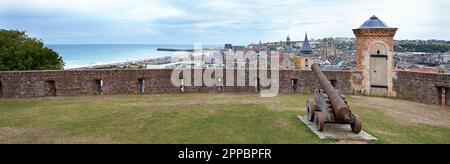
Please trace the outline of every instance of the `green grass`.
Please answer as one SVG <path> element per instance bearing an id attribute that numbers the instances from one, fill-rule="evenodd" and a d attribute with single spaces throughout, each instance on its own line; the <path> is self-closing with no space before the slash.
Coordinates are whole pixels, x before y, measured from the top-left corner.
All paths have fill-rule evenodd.
<path id="1" fill-rule="evenodd" d="M 446 125 L 439 126 L 435 125 L 429 125 L 421 123 L 412 123 L 408 121 L 403 121 L 398 118 L 390 116 L 389 114 L 372 108 L 365 108 L 358 106 L 354 106 L 353 111 L 361 116 L 364 122 L 364 130 L 375 136 L 380 139 L 375 143 L 400 144 L 450 144 L 450 126 Z M 448 107 L 440 110 L 444 110 L 448 113 L 450 112 Z M 419 113 L 417 117 L 421 117 Z M 431 106 L 437 107 L 434 105 L 428 105 Z M 447 118 L 448 121 L 450 118 Z"/>
<path id="2" fill-rule="evenodd" d="M 305 100 L 312 95 L 281 95 L 275 98 L 261 98 L 257 95 L 245 94 L 163 94 L 161 95 L 122 95 L 71 97 L 42 98 L 38 99 L 24 99 L 0 100 L 0 143 L 194 143 L 234 143 L 239 144 L 246 143 L 255 144 L 266 143 L 270 144 L 299 143 L 333 143 L 337 141 L 329 140 L 320 140 L 295 117 L 304 113 Z M 361 115 L 364 121 L 364 130 L 381 139 L 376 143 L 450 143 L 450 126 L 438 126 L 404 122 L 395 118 L 383 111 L 355 105 L 352 109 Z M 350 104 L 359 100 L 349 97 Z"/>

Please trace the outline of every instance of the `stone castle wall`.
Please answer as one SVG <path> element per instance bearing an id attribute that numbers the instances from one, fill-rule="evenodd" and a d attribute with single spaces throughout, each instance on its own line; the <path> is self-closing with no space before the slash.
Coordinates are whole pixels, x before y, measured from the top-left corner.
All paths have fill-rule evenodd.
<path id="1" fill-rule="evenodd" d="M 180 87 L 173 85 L 171 81 L 172 70 L 91 70 L 69 71 L 35 71 L 13 72 L 0 72 L 0 79 L 1 97 L 6 98 L 22 98 L 35 97 L 58 96 L 74 96 L 87 95 L 104 94 L 137 94 L 142 92 L 140 79 L 145 79 L 145 86 L 144 93 L 178 93 L 182 92 Z M 281 70 L 279 83 L 280 87 L 280 93 L 312 93 L 314 89 L 319 87 L 318 83 L 312 71 L 289 70 Z M 189 93 L 214 93 L 223 92 L 227 93 L 256 92 L 255 79 L 249 79 L 247 71 L 245 75 L 237 75 L 237 70 L 234 70 L 235 85 L 237 79 L 245 79 L 246 85 L 241 87 L 231 84 L 233 86 L 228 86 L 226 76 L 228 71 L 224 71 L 223 87 L 189 86 L 184 86 L 184 92 Z M 356 93 L 353 89 L 356 84 L 354 84 L 353 74 L 359 74 L 351 71 L 323 71 L 342 93 L 349 94 Z M 196 74 L 195 71 L 191 71 L 191 83 L 194 84 L 194 77 L 202 76 L 201 72 Z M 296 87 L 292 86 L 292 80 L 297 80 Z M 101 79 L 103 83 L 99 93 L 99 84 Z M 183 78 L 187 80 L 188 76 Z M 179 76 L 182 78 L 183 74 Z"/>
<path id="2" fill-rule="evenodd" d="M 55 96 L 74 96 L 104 94 L 141 94 L 142 90 L 140 80 L 145 79 L 144 94 L 169 93 L 182 93 L 181 88 L 172 84 L 171 79 L 172 70 L 168 69 L 164 70 L 90 70 L 68 71 L 35 71 L 13 72 L 0 72 L 0 98 L 25 98 Z M 394 90 L 399 98 L 428 103 L 440 103 L 441 93 L 441 87 L 447 88 L 447 100 L 450 96 L 450 75 L 397 71 L 394 80 Z M 319 84 L 313 72 L 305 70 L 280 70 L 279 90 L 281 94 L 302 93 L 312 93 L 315 88 L 319 88 Z M 324 71 L 324 73 L 340 92 L 344 94 L 357 94 L 361 93 L 363 80 L 363 75 L 361 71 Z M 258 88 L 251 84 L 255 84 L 255 79 L 248 78 L 248 72 L 244 75 L 237 75 L 237 70 L 234 70 L 235 85 L 237 79 L 245 79 L 247 85 L 242 87 L 228 86 L 226 77 L 227 71 L 224 71 L 223 87 L 217 86 L 213 87 L 199 86 L 184 86 L 184 93 L 256 93 Z M 191 79 L 192 84 L 194 84 L 193 78 L 201 76 L 201 72 L 196 74 L 192 70 Z M 99 90 L 99 84 L 101 79 L 103 85 Z M 180 78 L 189 79 L 181 74 Z M 293 88 L 293 80 L 297 82 Z"/>
<path id="3" fill-rule="evenodd" d="M 394 80 L 394 89 L 397 93 L 397 97 L 404 99 L 406 99 L 424 103 L 428 103 L 441 104 L 442 87 L 446 89 L 446 93 L 447 105 L 450 105 L 450 74 L 423 73 L 418 72 L 400 71 L 396 71 L 397 76 Z"/>

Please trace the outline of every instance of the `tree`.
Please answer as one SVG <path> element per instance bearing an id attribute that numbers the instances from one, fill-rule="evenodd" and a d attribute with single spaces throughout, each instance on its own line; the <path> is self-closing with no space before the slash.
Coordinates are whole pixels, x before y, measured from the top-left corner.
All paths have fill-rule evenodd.
<path id="1" fill-rule="evenodd" d="M 394 48 L 396 52 L 417 52 L 434 53 L 439 52 L 444 53 L 450 51 L 450 45 L 446 45 L 428 44 L 402 44 L 398 45 L 395 45 Z"/>
<path id="2" fill-rule="evenodd" d="M 8 30 L 0 29 L 0 71 L 7 71 L 30 70 L 62 70 L 64 66 L 64 62 L 58 53 L 49 48 L 45 47 L 42 41 L 38 39 L 29 37 L 24 31 Z"/>

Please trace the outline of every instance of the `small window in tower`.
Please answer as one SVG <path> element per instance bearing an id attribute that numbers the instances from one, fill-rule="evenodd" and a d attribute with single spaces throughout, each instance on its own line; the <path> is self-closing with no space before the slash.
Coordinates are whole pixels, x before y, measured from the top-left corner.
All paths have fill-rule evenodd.
<path id="1" fill-rule="evenodd" d="M 308 59 L 305 59 L 305 67 L 309 67 L 309 63 Z"/>

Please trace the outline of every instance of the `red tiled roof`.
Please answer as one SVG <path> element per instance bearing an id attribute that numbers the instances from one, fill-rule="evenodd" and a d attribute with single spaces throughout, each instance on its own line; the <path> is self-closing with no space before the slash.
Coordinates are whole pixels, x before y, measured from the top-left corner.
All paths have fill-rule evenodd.
<path id="1" fill-rule="evenodd" d="M 412 68 L 408 69 L 408 71 L 421 72 L 434 73 L 438 73 L 438 69 L 435 67 L 427 67 L 425 68 Z"/>

